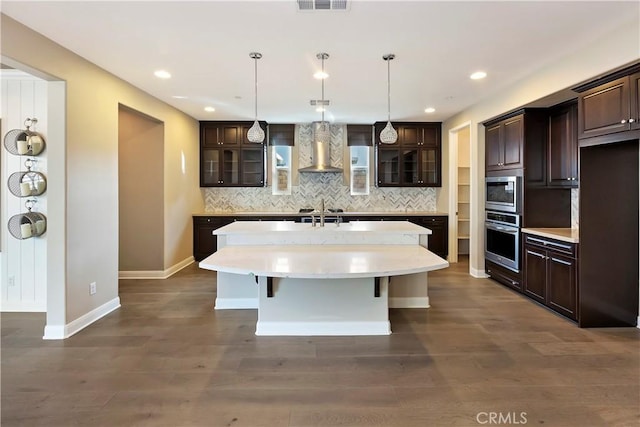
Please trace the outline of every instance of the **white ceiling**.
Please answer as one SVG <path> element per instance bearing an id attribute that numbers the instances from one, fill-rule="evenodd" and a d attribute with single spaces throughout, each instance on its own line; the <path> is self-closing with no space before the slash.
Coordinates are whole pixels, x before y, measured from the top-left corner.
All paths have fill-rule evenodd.
<path id="1" fill-rule="evenodd" d="M 199 120 L 248 120 L 254 117 L 254 64 L 248 53 L 256 50 L 264 55 L 258 63 L 258 116 L 271 123 L 308 122 L 321 119 L 308 101 L 321 98 L 321 83 L 312 76 L 321 66 L 315 54 L 326 51 L 330 56 L 324 66 L 330 76 L 325 83 L 325 96 L 331 103 L 326 114 L 328 120 L 341 123 L 370 123 L 387 119 L 387 68 L 382 54 L 393 53 L 397 56 L 391 64 L 391 120 L 441 121 L 493 94 L 624 24 L 640 18 L 640 1 L 625 2 L 621 5 L 610 1 L 566 2 L 543 1 L 514 2 L 350 1 L 348 11 L 299 12 L 295 1 L 149 1 L 127 2 L 103 1 L 35 2 L 2 0 L 2 12 L 41 33 L 92 62 Z M 483 81 L 470 81 L 469 75 L 480 68 L 489 74 Z M 156 79 L 152 73 L 158 69 L 168 70 L 174 76 L 168 80 Z M 425 107 L 437 108 L 434 114 L 424 114 Z M 203 111 L 208 104 L 217 110 L 213 113 Z"/>

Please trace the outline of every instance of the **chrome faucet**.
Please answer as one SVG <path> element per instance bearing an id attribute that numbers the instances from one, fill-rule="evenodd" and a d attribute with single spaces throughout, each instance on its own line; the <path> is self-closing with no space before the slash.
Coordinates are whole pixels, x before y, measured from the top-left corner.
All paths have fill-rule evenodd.
<path id="1" fill-rule="evenodd" d="M 320 226 L 323 227 L 324 227 L 325 219 L 325 213 L 324 198 L 321 199 L 320 219 Z"/>

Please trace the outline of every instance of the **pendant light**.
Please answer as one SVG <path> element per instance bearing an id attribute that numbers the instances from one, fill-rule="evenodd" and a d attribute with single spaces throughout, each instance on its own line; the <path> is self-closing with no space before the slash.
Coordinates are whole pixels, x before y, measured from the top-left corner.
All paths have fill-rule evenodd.
<path id="1" fill-rule="evenodd" d="M 324 61 L 329 58 L 329 54 L 325 53 L 318 53 L 317 58 L 321 60 L 321 86 L 322 90 L 321 97 L 321 103 L 320 107 L 321 111 L 321 121 L 320 126 L 316 127 L 314 137 L 316 141 L 323 142 L 329 144 L 331 140 L 331 133 L 330 128 L 324 119 L 325 104 L 324 93 L 324 81 L 327 75 L 324 70 Z"/>
<path id="2" fill-rule="evenodd" d="M 256 52 L 252 52 L 248 55 L 254 60 L 254 72 L 255 94 L 255 119 L 254 123 L 248 131 L 247 134 L 247 138 L 250 142 L 257 143 L 262 143 L 265 138 L 265 134 L 258 121 L 257 106 L 257 86 L 258 88 L 257 79 L 257 60 L 261 58 L 263 54 Z"/>
<path id="3" fill-rule="evenodd" d="M 395 54 L 387 54 L 382 57 L 387 62 L 388 74 L 388 121 L 384 129 L 380 133 L 380 142 L 384 144 L 392 144 L 396 142 L 398 138 L 398 133 L 393 127 L 390 121 L 390 61 L 395 58 Z"/>

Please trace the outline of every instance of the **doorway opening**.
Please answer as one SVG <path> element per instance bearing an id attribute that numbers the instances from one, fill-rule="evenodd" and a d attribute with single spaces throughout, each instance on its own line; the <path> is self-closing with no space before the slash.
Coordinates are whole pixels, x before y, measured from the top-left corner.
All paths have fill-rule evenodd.
<path id="1" fill-rule="evenodd" d="M 161 275 L 164 268 L 164 123 L 123 105 L 119 105 L 118 120 L 118 192 L 119 214 L 119 265 L 120 277 L 135 277 Z"/>
<path id="2" fill-rule="evenodd" d="M 450 176 L 449 207 L 449 227 L 450 231 L 449 242 L 449 262 L 457 263 L 459 256 L 468 257 L 472 248 L 471 241 L 471 233 L 472 211 L 471 207 L 472 199 L 472 169 L 470 143 L 470 122 L 449 131 L 449 154 L 450 162 L 449 166 Z"/>

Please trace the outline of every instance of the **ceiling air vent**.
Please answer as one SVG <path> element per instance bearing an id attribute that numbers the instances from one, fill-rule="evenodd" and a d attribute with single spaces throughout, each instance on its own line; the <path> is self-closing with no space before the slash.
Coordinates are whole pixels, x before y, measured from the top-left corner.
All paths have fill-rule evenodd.
<path id="1" fill-rule="evenodd" d="M 340 10 L 344 11 L 347 10 L 348 4 L 348 0 L 297 0 L 298 8 L 301 11 L 326 10 Z"/>

